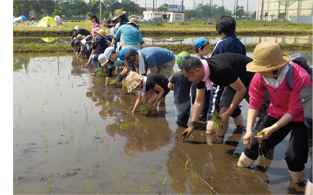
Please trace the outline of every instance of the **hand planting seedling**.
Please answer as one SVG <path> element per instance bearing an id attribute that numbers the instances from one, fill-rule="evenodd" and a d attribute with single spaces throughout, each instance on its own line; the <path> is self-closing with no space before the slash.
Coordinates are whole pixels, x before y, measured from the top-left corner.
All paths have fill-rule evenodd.
<path id="1" fill-rule="evenodd" d="M 118 80 L 114 79 L 110 81 L 109 85 L 115 84 L 117 81 Z"/>
<path id="2" fill-rule="evenodd" d="M 103 69 L 104 68 L 99 67 L 97 68 L 98 70 L 95 75 L 97 77 L 105 77 L 105 73 Z"/>
<path id="3" fill-rule="evenodd" d="M 142 115 L 147 116 L 151 114 L 152 106 L 153 105 L 145 104 L 141 104 L 139 107 L 140 110 Z"/>

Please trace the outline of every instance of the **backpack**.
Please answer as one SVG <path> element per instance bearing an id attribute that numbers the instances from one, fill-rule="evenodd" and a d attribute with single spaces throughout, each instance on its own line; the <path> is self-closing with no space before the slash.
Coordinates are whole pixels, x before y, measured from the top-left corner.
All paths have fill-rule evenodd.
<path id="1" fill-rule="evenodd" d="M 293 62 L 302 67 L 307 71 L 310 76 L 312 82 L 312 68 L 307 64 L 307 60 L 301 54 L 297 53 L 296 53 L 292 55 L 290 55 L 290 63 L 288 64 L 289 68 L 289 69 L 286 75 L 286 82 L 288 87 L 292 90 L 292 86 L 293 80 L 292 75 L 293 77 L 293 71 L 292 67 L 291 62 Z"/>

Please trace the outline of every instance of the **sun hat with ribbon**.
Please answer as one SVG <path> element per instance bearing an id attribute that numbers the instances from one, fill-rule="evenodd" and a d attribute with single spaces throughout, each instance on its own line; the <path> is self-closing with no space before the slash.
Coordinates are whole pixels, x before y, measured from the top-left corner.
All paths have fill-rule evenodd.
<path id="1" fill-rule="evenodd" d="M 288 54 L 282 53 L 280 46 L 276 43 L 268 42 L 262 42 L 264 43 L 260 43 L 255 47 L 253 55 L 254 55 L 253 60 L 253 61 L 247 64 L 246 67 L 247 71 L 252 72 L 268 72 L 277 70 L 283 67 L 288 64 L 290 60 L 290 56 Z"/>
<path id="2" fill-rule="evenodd" d="M 106 36 L 106 34 L 104 30 L 102 29 L 99 30 L 94 32 L 97 34 L 99 34 L 103 36 Z"/>
<path id="3" fill-rule="evenodd" d="M 114 11 L 114 15 L 113 20 L 114 20 L 123 15 L 127 12 L 125 11 L 120 10 L 122 9 L 117 9 Z"/>
<path id="4" fill-rule="evenodd" d="M 128 24 L 132 23 L 136 25 L 138 27 L 142 24 L 139 24 L 139 20 L 136 18 L 131 18 L 130 18 L 128 23 L 127 21 Z"/>
<path id="5" fill-rule="evenodd" d="M 130 92 L 133 91 L 141 82 L 144 77 L 144 76 L 138 74 L 138 73 L 133 71 L 133 72 L 130 73 L 126 78 L 127 89 L 129 93 Z"/>

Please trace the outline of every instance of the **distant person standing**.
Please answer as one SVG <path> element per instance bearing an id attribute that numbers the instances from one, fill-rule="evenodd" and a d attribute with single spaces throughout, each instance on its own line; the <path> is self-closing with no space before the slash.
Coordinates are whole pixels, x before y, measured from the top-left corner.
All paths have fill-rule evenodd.
<path id="1" fill-rule="evenodd" d="M 95 37 L 97 36 L 96 31 L 100 30 L 100 26 L 99 21 L 96 15 L 95 14 L 93 15 L 89 18 L 87 19 L 90 19 L 93 24 L 92 29 L 92 36 Z"/>
<path id="2" fill-rule="evenodd" d="M 209 16 L 208 21 L 208 25 L 212 24 L 211 23 L 211 18 Z"/>

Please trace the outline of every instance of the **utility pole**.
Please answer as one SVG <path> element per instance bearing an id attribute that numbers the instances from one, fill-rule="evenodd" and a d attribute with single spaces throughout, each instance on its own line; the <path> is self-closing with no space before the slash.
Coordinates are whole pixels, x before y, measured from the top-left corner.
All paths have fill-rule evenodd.
<path id="1" fill-rule="evenodd" d="M 181 7 L 182 5 L 181 12 L 183 12 L 183 10 L 184 4 L 183 6 L 184 2 L 183 0 L 182 0 L 182 4 Z"/>
<path id="2" fill-rule="evenodd" d="M 247 19 L 249 19 L 248 6 L 248 2 L 250 1 L 247 0 Z"/>
<path id="3" fill-rule="evenodd" d="M 101 1 L 103 0 L 100 0 L 100 17 L 98 18 L 100 18 L 99 22 L 101 23 L 102 11 L 102 2 Z"/>
<path id="4" fill-rule="evenodd" d="M 261 21 L 263 24 L 263 19 L 264 5 L 264 0 L 262 0 L 261 11 Z"/>

